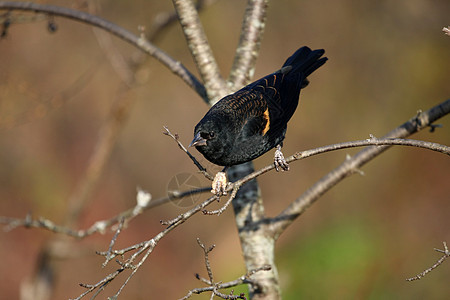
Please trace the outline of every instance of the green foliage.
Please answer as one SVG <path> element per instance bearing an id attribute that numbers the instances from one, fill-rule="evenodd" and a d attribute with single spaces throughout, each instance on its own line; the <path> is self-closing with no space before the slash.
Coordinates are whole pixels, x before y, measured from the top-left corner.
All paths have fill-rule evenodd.
<path id="1" fill-rule="evenodd" d="M 373 232 L 360 220 L 340 221 L 319 231 L 304 239 L 300 239 L 290 247 L 285 247 L 278 257 L 280 265 L 279 270 L 281 277 L 284 299 L 353 299 L 366 296 L 368 280 L 371 276 L 371 270 L 375 269 L 378 253 L 377 244 L 373 239 Z"/>

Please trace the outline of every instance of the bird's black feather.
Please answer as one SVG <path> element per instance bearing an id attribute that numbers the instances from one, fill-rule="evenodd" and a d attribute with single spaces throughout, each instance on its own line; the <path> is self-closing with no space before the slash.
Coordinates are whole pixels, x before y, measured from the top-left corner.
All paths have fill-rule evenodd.
<path id="1" fill-rule="evenodd" d="M 194 131 L 195 137 L 192 143 L 210 162 L 223 166 L 230 166 L 246 162 L 255 159 L 276 146 L 281 144 L 284 139 L 288 122 L 294 113 L 298 105 L 300 90 L 308 85 L 307 77 L 326 62 L 326 57 L 321 58 L 325 50 L 312 50 L 307 47 L 302 47 L 286 60 L 281 69 L 250 84 L 238 91 L 221 99 L 211 108 L 196 126 Z"/>

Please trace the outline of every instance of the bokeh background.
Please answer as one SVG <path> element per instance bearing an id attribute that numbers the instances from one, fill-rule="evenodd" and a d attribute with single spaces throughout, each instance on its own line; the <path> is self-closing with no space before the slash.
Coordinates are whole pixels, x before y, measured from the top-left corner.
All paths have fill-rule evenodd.
<path id="1" fill-rule="evenodd" d="M 255 79 L 274 71 L 301 45 L 326 49 L 328 63 L 312 76 L 310 86 L 302 92 L 300 108 L 290 122 L 284 149 L 285 154 L 329 144 L 367 138 L 371 134 L 379 137 L 414 116 L 419 109 L 426 110 L 450 97 L 450 37 L 442 33 L 442 27 L 450 25 L 450 1 L 402 0 L 366 1 L 297 1 L 279 0 L 269 3 L 267 23 L 255 74 Z M 450 264 L 446 263 L 421 280 L 412 283 L 404 281 L 431 266 L 440 256 L 433 248 L 442 248 L 442 241 L 450 242 L 450 159 L 444 155 L 420 149 L 395 147 L 364 167 L 364 176 L 354 175 L 326 194 L 287 230 L 277 243 L 276 253 L 284 299 L 449 299 Z M 122 84 L 89 26 L 55 17 L 58 31 L 48 33 L 46 21 L 11 25 L 6 37 L 0 41 L 0 215 L 10 217 L 43 216 L 61 225 L 66 217 L 68 198 L 82 178 L 101 132 L 100 128 L 108 118 Z M 134 205 L 137 185 L 149 191 L 154 199 L 166 196 L 168 183 L 179 173 L 192 174 L 203 185 L 207 185 L 190 161 L 162 131 L 165 124 L 186 144 L 190 142 L 194 126 L 207 110 L 207 106 L 192 90 L 154 59 L 148 59 L 137 74 L 139 84 L 132 89 L 129 114 L 101 177 L 75 227 L 86 228 L 98 220 L 109 218 Z M 198 236 L 205 244 L 217 244 L 210 256 L 216 280 L 229 281 L 245 273 L 232 208 L 219 217 L 197 215 L 164 239 L 122 292 L 122 299 L 174 299 L 183 297 L 189 289 L 203 285 L 193 277 L 196 272 L 206 276 L 202 252 L 195 241 Z M 0 299 L 19 299 L 21 286 L 35 275 L 42 250 L 56 235 L 42 230 L 18 228 L 10 232 L 0 231 Z M 54 280 L 52 299 L 76 298 L 83 290 L 77 283 L 95 283 L 115 268 L 114 263 L 102 270 L 102 258 L 94 254 L 96 250 L 106 250 L 113 232 L 80 240 L 68 239 L 69 249 L 51 264 Z M 289 173 L 268 173 L 259 178 L 267 214 L 276 215 L 311 185 L 357 150 L 350 150 L 326 154 L 292 164 Z M 229 74 L 246 1 L 220 0 L 202 12 L 201 18 L 224 77 Z M 136 33 L 139 24 L 150 28 L 153 20 L 159 13 L 173 11 L 171 1 L 104 1 L 99 15 Z M 158 221 L 174 217 L 186 209 L 171 203 L 150 210 L 133 220 L 119 237 L 116 247 L 124 247 L 149 239 L 163 228 Z M 179 26 L 175 23 L 157 40 L 156 44 L 196 73 Z M 426 129 L 412 138 L 450 145 L 450 116 L 438 121 L 443 127 L 431 133 Z M 113 37 L 114 46 L 129 60 L 136 55 L 136 49 Z M 81 1 L 38 1 L 44 3 L 85 9 Z M 124 275 L 104 290 L 102 298 L 115 294 L 124 279 Z M 272 163 L 272 155 L 268 154 L 254 161 L 256 168 Z M 76 80 L 89 73 L 89 80 L 81 84 Z"/>

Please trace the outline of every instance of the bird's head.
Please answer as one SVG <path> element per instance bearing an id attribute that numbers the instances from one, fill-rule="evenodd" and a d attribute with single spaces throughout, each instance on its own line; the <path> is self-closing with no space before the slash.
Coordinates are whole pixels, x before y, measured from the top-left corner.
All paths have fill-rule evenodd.
<path id="1" fill-rule="evenodd" d="M 228 124 L 222 119 L 210 118 L 208 117 L 201 120 L 194 129 L 194 138 L 190 144 L 189 147 L 195 146 L 197 150 L 201 153 L 210 161 L 220 165 L 220 159 L 229 151 L 230 151 L 233 140 L 230 130 L 226 128 Z"/>
<path id="2" fill-rule="evenodd" d="M 200 130 L 195 132 L 194 138 L 190 144 L 189 147 L 193 147 L 194 146 L 196 147 L 207 146 L 208 142 L 208 140 L 211 140 L 215 138 L 215 131 L 208 131 Z"/>
<path id="3" fill-rule="evenodd" d="M 221 127 L 217 125 L 217 123 L 211 120 L 202 120 L 196 125 L 194 132 L 194 138 L 188 147 L 192 147 L 194 146 L 198 149 L 204 147 L 211 147 L 218 138 L 218 132 L 220 136 Z"/>

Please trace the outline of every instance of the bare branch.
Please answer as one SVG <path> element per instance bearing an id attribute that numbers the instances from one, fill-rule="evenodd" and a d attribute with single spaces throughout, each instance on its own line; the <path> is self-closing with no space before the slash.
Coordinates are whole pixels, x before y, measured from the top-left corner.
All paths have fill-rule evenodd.
<path id="1" fill-rule="evenodd" d="M 204 252 L 205 261 L 205 265 L 207 270 L 208 275 L 210 284 L 213 284 L 214 282 L 213 275 L 209 259 L 209 254 L 215 247 L 215 245 L 214 244 L 208 248 L 203 244 L 199 238 L 197 238 L 197 242 Z"/>
<path id="2" fill-rule="evenodd" d="M 419 280 L 427 274 L 432 271 L 439 266 L 449 257 L 450 257 L 450 252 L 447 246 L 446 242 L 443 242 L 444 248 L 444 250 L 436 249 L 437 248 L 433 249 L 438 252 L 444 253 L 444 255 L 433 265 L 419 274 L 413 277 L 406 279 L 408 281 L 412 281 Z"/>
<path id="3" fill-rule="evenodd" d="M 364 149 L 351 158 L 347 160 L 313 185 L 276 217 L 272 219 L 273 223 L 272 229 L 276 238 L 300 215 L 322 195 L 338 183 L 353 173 L 362 166 L 389 148 L 389 144 L 382 146 L 372 146 Z M 450 98 L 442 103 L 432 108 L 425 112 L 419 112 L 416 116 L 387 134 L 382 139 L 404 138 L 425 128 L 446 114 L 450 113 Z M 445 146 L 437 147 L 441 153 L 441 149 L 449 149 Z M 421 143 L 417 143 L 415 146 L 424 145 Z M 366 141 L 368 142 L 372 140 L 372 139 Z"/>
<path id="4" fill-rule="evenodd" d="M 116 231 L 116 232 L 111 240 L 108 250 L 106 254 L 106 259 L 104 263 L 103 262 L 103 266 L 104 268 L 109 261 L 111 256 L 111 254 L 112 250 L 114 246 L 118 236 L 122 230 L 123 227 L 125 222 L 125 218 L 123 217 L 122 217 L 119 222 L 119 225 Z"/>
<path id="5" fill-rule="evenodd" d="M 107 220 L 96 221 L 92 226 L 85 230 L 75 230 L 65 226 L 57 225 L 50 220 L 41 217 L 35 220 L 34 221 L 30 212 L 24 219 L 0 216 L 0 224 L 6 224 L 4 230 L 9 231 L 18 227 L 33 228 L 40 228 L 80 239 L 98 233 L 104 234 L 107 229 L 119 223 L 122 218 L 125 218 L 125 222 L 128 222 L 148 209 L 161 205 L 173 200 L 182 198 L 197 194 L 209 192 L 211 187 L 205 187 L 182 192 L 180 191 L 172 191 L 169 196 L 150 201 L 145 205 L 140 204 L 139 202 L 133 207 Z"/>
<path id="6" fill-rule="evenodd" d="M 132 277 L 133 276 L 135 275 L 138 270 L 146 260 L 153 250 L 156 245 L 157 244 L 150 243 L 151 247 L 148 247 L 148 249 L 146 249 L 146 252 L 142 259 L 141 259 L 137 265 L 131 267 L 132 271 L 131 273 L 124 282 L 120 288 L 117 292 L 112 298 L 113 299 L 117 299 L 117 298 L 123 289 Z M 127 263 L 127 265 L 132 263 L 133 261 L 133 256 L 131 260 L 130 258 L 130 263 Z"/>
<path id="7" fill-rule="evenodd" d="M 162 220 L 159 222 L 163 225 L 166 225 L 170 227 L 175 225 L 177 224 L 178 225 L 185 222 L 186 220 L 199 211 L 203 211 L 205 207 L 206 207 L 211 203 L 218 200 L 218 196 L 213 196 L 211 197 L 187 212 L 183 214 L 181 214 L 175 218 L 171 220 L 166 221 Z"/>
<path id="8" fill-rule="evenodd" d="M 93 292 L 96 288 L 98 289 L 102 288 L 118 276 L 124 269 L 131 269 L 132 271 L 114 297 L 117 297 L 128 282 L 153 251 L 156 246 L 157 246 L 158 242 L 173 230 L 182 224 L 187 220 L 216 200 L 216 196 L 213 196 L 199 204 L 185 213 L 181 214 L 173 220 L 164 222 L 162 220 L 161 223 L 168 226 L 152 238 L 146 241 L 123 249 L 97 253 L 100 255 L 112 257 L 120 255 L 121 256 L 128 252 L 137 250 L 136 252 L 123 262 L 118 262 L 121 268 L 114 272 L 109 274 L 97 284 L 93 285 L 84 284 L 81 286 L 89 287 L 89 291 L 84 293 L 75 299 L 80 299 L 90 292 Z M 133 264 L 135 260 L 142 255 L 144 254 L 137 264 Z"/>
<path id="9" fill-rule="evenodd" d="M 226 294 L 219 292 L 219 288 L 216 284 L 213 289 L 213 295 L 214 295 L 223 299 L 233 299 L 231 300 L 237 299 L 241 299 L 245 300 L 248 298 L 246 298 L 244 293 L 242 293 L 239 295 L 234 295 L 234 290 L 231 291 L 230 294 Z M 213 298 L 212 296 L 211 299 Z"/>
<path id="10" fill-rule="evenodd" d="M 347 142 L 330 145 L 317 148 L 309 150 L 298 152 L 293 155 L 286 160 L 289 162 L 294 161 L 298 159 L 303 159 L 315 155 L 331 151 L 356 147 L 369 146 L 377 146 L 396 145 L 416 147 L 430 150 L 438 152 L 445 154 L 450 155 L 450 147 L 436 143 L 417 140 L 397 138 L 386 138 L 378 139 L 372 136 L 368 139 L 364 140 Z"/>
<path id="11" fill-rule="evenodd" d="M 115 277 L 121 273 L 124 269 L 119 269 L 112 273 L 111 273 L 100 281 L 95 284 L 91 285 L 92 284 L 86 284 L 80 283 L 79 285 L 82 287 L 86 288 L 87 290 L 78 297 L 73 300 L 78 300 L 82 298 L 86 295 L 92 292 L 96 289 L 99 288 L 98 292 L 91 298 L 95 298 L 101 290 L 103 290 Z"/>
<path id="12" fill-rule="evenodd" d="M 222 214 L 228 207 L 235 198 L 237 194 L 238 190 L 239 190 L 243 183 L 248 182 L 246 181 L 244 182 L 239 182 L 232 184 L 233 188 L 232 187 L 232 192 L 229 198 L 225 204 L 219 209 L 211 211 L 205 210 L 203 210 L 203 214 L 210 215 L 216 215 L 218 216 Z"/>
<path id="13" fill-rule="evenodd" d="M 246 274 L 242 276 L 235 280 L 224 283 L 215 283 L 213 280 L 213 276 L 209 260 L 209 253 L 214 249 L 215 245 L 213 245 L 208 248 L 197 237 L 197 242 L 204 252 L 205 259 L 205 263 L 207 270 L 209 280 L 202 278 L 198 273 L 195 278 L 210 286 L 202 288 L 196 288 L 189 291 L 187 295 L 180 299 L 186 299 L 190 298 L 194 294 L 200 294 L 206 292 L 212 292 L 211 297 L 215 296 L 214 295 L 223 299 L 246 299 L 245 294 L 234 295 L 233 289 L 229 294 L 220 293 L 219 290 L 234 287 L 245 283 L 252 284 L 256 284 L 249 278 L 254 274 L 261 271 L 267 271 L 271 270 L 271 266 L 267 265 L 251 270 Z"/>
<path id="14" fill-rule="evenodd" d="M 232 85 L 231 89 L 236 90 L 249 83 L 253 75 L 257 57 L 258 57 L 260 46 L 264 31 L 266 20 L 266 15 L 268 0 L 249 0 L 248 2 L 243 21 L 239 43 L 238 45 L 228 81 Z"/>
<path id="15" fill-rule="evenodd" d="M 133 45 L 148 54 L 154 57 L 180 78 L 198 93 L 202 98 L 206 99 L 206 92 L 204 87 L 195 76 L 184 67 L 180 62 L 175 60 L 166 53 L 147 40 L 142 36 L 138 36 L 123 28 L 113 23 L 99 17 L 83 12 L 53 5 L 47 5 L 28 2 L 7 2 L 0 2 L 0 10 L 7 10 L 11 11 L 16 10 L 28 11 L 36 13 L 43 13 L 55 16 L 63 17 L 91 25 L 107 31 L 125 41 Z"/>
<path id="16" fill-rule="evenodd" d="M 179 140 L 179 138 L 178 134 L 172 134 L 166 125 L 165 127 L 164 125 L 165 132 L 162 133 L 164 134 L 171 137 L 174 141 L 176 141 L 180 149 L 188 155 L 195 165 L 206 178 L 212 181 L 214 177 L 210 175 L 207 171 L 197 160 L 187 149 Z"/>
<path id="17" fill-rule="evenodd" d="M 211 104 L 213 104 L 226 94 L 227 88 L 225 81 L 221 76 L 219 69 L 208 42 L 202 25 L 199 19 L 198 13 L 195 6 L 191 0 L 173 0 L 173 4 L 176 11 L 190 50 L 205 86 L 207 94 Z"/>

